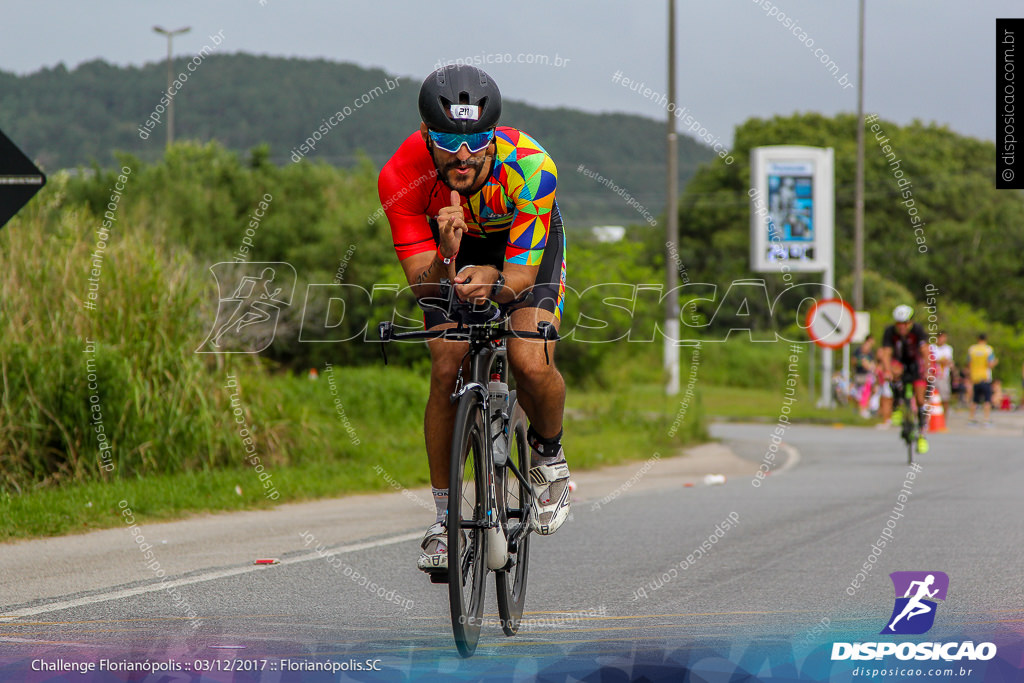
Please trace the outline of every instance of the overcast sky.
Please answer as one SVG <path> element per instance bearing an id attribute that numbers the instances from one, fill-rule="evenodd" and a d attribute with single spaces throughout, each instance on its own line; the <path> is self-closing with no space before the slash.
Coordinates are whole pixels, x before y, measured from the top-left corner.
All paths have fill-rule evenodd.
<path id="1" fill-rule="evenodd" d="M 97 58 L 121 65 L 136 65 L 164 59 L 167 39 L 152 32 L 154 24 L 170 28 L 191 26 L 193 31 L 174 40 L 175 55 L 193 55 L 221 29 L 225 40 L 218 51 L 317 58 L 354 63 L 421 80 L 439 60 L 478 58 L 499 84 L 505 97 L 547 107 L 567 106 L 593 112 L 614 111 L 664 118 L 662 106 L 612 81 L 615 72 L 665 94 L 667 1 L 627 2 L 604 0 L 519 0 L 513 3 L 332 2 L 327 0 L 178 0 L 171 2 L 120 0 L 86 3 L 79 0 L 38 0 L 6 4 L 0 24 L 0 69 L 25 74 L 62 62 L 69 67 Z M 677 0 L 678 100 L 714 136 L 731 143 L 734 126 L 750 117 L 811 111 L 827 114 L 856 111 L 856 89 L 836 81 L 844 74 L 855 83 L 857 68 L 857 0 Z M 995 18 L 1019 15 L 1024 8 L 1020 0 L 867 0 L 865 110 L 897 122 L 936 121 L 966 135 L 994 140 Z M 824 54 L 839 67 L 835 77 L 818 59 Z M 549 63 L 492 63 L 520 57 Z"/>

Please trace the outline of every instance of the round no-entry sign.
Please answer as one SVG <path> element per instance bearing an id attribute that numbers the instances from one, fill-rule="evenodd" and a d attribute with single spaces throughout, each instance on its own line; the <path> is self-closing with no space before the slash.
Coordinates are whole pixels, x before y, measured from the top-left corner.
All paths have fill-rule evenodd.
<path id="1" fill-rule="evenodd" d="M 811 309 L 806 317 L 805 326 L 813 342 L 822 347 L 838 349 L 848 343 L 854 333 L 856 324 L 856 317 L 853 308 L 841 299 L 824 299 L 817 302 Z"/>

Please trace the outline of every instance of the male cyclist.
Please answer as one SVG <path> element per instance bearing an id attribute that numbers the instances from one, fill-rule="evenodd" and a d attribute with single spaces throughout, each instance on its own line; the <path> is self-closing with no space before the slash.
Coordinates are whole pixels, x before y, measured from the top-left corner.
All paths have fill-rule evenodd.
<path id="1" fill-rule="evenodd" d="M 518 129 L 498 125 L 502 97 L 492 77 L 476 67 L 451 65 L 437 70 L 425 79 L 419 93 L 420 129 L 408 137 L 382 169 L 378 181 L 379 196 L 389 221 L 397 254 L 416 299 L 439 295 L 439 280 L 451 278 L 460 299 L 481 303 L 490 300 L 505 304 L 532 289 L 533 303 L 513 312 L 510 322 L 512 329 L 535 332 L 539 321 L 560 325 L 565 285 L 564 237 L 555 195 L 557 172 L 553 161 L 535 140 Z M 532 452 L 531 473 L 538 513 L 533 520 L 534 530 L 551 535 L 565 521 L 569 510 L 568 469 L 560 443 L 566 384 L 553 364 L 546 361 L 544 342 L 510 338 L 507 347 L 509 364 L 517 383 L 518 399 L 531 422 L 528 434 Z M 469 345 L 440 339 L 429 341 L 432 369 L 425 419 L 425 438 L 436 511 L 435 523 L 427 529 L 417 566 L 423 571 L 447 569 L 446 524 L 452 430 L 456 407 L 449 398 Z M 428 330 L 455 325 L 437 309 L 425 308 L 424 323 Z"/>
<path id="2" fill-rule="evenodd" d="M 912 385 L 918 408 L 918 452 L 923 454 L 928 451 L 928 442 L 924 436 L 927 414 L 925 399 L 926 378 L 925 365 L 929 355 L 927 337 L 923 328 L 920 324 L 913 322 L 914 309 L 907 305 L 899 305 L 893 311 L 894 323 L 885 328 L 879 358 L 884 380 L 892 382 L 898 369 L 901 375 L 904 387 Z M 892 414 L 892 424 L 902 423 L 902 409 L 909 410 L 909 406 L 900 406 L 905 394 L 894 392 L 894 410 Z"/>

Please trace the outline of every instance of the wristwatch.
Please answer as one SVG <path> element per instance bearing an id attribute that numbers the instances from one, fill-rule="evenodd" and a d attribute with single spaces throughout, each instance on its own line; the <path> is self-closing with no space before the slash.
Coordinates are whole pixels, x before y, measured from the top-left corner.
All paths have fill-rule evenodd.
<path id="1" fill-rule="evenodd" d="M 505 283 L 505 278 L 503 273 L 499 272 L 497 279 L 493 285 L 490 295 L 491 299 L 496 301 L 496 298 L 501 291 L 504 287 Z"/>

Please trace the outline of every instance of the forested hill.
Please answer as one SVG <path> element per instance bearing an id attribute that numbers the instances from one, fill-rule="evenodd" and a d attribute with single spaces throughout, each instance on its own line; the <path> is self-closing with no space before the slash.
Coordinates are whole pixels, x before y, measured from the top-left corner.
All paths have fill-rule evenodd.
<path id="1" fill-rule="evenodd" d="M 343 122 L 335 122 L 307 158 L 345 167 L 355 165 L 362 152 L 379 167 L 419 122 L 415 103 L 420 81 L 346 63 L 233 54 L 209 54 L 194 70 L 174 97 L 175 139 L 217 140 L 229 148 L 244 152 L 263 144 L 269 145 L 271 159 L 278 164 L 291 163 L 292 152 L 332 115 L 349 107 Z M 138 67 L 117 67 L 97 59 L 69 71 L 62 65 L 20 77 L 0 70 L 0 128 L 47 171 L 95 163 L 108 168 L 115 163 L 114 152 L 121 150 L 154 162 L 162 153 L 166 136 L 166 112 L 144 140 L 138 132 L 160 102 L 166 88 L 166 63 L 160 62 Z M 547 148 L 560 168 L 560 204 L 565 216 L 592 223 L 642 223 L 644 217 L 611 189 L 578 171 L 579 164 L 614 181 L 654 215 L 664 212 L 664 123 L 638 116 L 617 114 L 595 115 L 567 109 L 540 109 L 515 100 L 516 93 L 508 93 L 502 122 L 526 130 Z M 716 155 L 689 136 L 679 136 L 679 178 L 684 185 L 700 164 Z M 185 71 L 189 57 L 175 59 L 174 74 Z M 375 101 L 354 106 L 366 94 Z"/>

